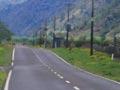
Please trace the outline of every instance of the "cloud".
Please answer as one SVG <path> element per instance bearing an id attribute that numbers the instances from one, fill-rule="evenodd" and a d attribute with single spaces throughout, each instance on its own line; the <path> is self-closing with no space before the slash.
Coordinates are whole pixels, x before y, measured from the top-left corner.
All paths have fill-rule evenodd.
<path id="1" fill-rule="evenodd" d="M 11 4 L 12 5 L 21 4 L 27 1 L 28 0 L 0 0 L 0 10 L 1 10 L 5 8 L 7 8 L 7 6 Z"/>
<path id="2" fill-rule="evenodd" d="M 28 0 L 7 0 L 12 4 L 20 4 L 26 2 Z"/>
<path id="3" fill-rule="evenodd" d="M 1 4 L 5 4 L 9 3 L 9 0 L 0 0 L 0 6 Z"/>
<path id="4" fill-rule="evenodd" d="M 4 9 L 6 6 L 10 4 L 11 3 L 7 0 L 0 0 L 0 10 Z"/>

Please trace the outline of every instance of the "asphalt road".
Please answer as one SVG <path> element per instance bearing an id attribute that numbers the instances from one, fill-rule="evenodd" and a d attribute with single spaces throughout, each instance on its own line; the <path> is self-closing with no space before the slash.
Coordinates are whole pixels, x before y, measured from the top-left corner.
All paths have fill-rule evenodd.
<path id="1" fill-rule="evenodd" d="M 108 80 L 103 79 L 93 75 L 87 73 L 81 70 L 81 71 L 76 69 L 60 60 L 59 59 L 59 58 L 54 55 L 54 54 L 47 50 L 41 49 L 35 49 L 24 46 L 16 46 L 15 49 L 14 63 L 12 71 L 12 74 L 9 83 L 9 90 L 120 90 L 120 85 Z"/>

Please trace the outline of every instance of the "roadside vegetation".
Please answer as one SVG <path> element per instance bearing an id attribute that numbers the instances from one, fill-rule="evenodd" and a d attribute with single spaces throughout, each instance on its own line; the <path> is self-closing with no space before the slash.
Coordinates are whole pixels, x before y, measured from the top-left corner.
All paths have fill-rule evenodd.
<path id="1" fill-rule="evenodd" d="M 57 49 L 52 49 L 53 51 L 62 57 L 68 62 L 73 65 L 79 68 L 81 68 L 90 72 L 106 77 L 120 82 L 120 62 L 115 60 L 116 61 L 112 61 L 110 56 L 107 54 L 101 52 L 95 51 L 94 55 L 92 56 L 90 56 L 89 51 L 91 51 L 87 48 L 74 48 L 70 51 L 69 49 L 63 48 L 55 48 Z"/>
<path id="2" fill-rule="evenodd" d="M 1 73 L 0 71 L 0 90 L 4 89 L 3 88 L 4 83 L 5 85 L 6 76 L 7 78 L 7 73 L 2 71 Z"/>
<path id="3" fill-rule="evenodd" d="M 11 61 L 11 59 L 12 51 L 11 53 L 12 49 L 11 46 L 7 45 L 6 46 L 0 45 L 0 66 L 6 66 L 10 65 Z"/>
<path id="4" fill-rule="evenodd" d="M 6 79 L 7 78 L 7 74 L 10 68 L 11 61 L 12 55 L 12 45 L 10 43 L 11 38 L 12 34 L 8 29 L 7 26 L 0 22 L 0 90 L 2 90 Z"/>
<path id="5" fill-rule="evenodd" d="M 3 86 L 7 77 L 7 74 L 10 68 L 11 61 L 12 55 L 12 46 L 10 45 L 0 45 L 0 90 L 1 90 L 1 89 Z"/>
<path id="6" fill-rule="evenodd" d="M 1 22 L 0 23 L 0 43 L 4 43 L 11 40 L 12 33 L 10 31 L 6 25 Z"/>

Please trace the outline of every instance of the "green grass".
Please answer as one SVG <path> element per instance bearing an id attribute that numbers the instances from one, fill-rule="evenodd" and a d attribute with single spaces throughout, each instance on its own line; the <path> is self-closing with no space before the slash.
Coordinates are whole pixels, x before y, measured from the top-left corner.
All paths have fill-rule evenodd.
<path id="1" fill-rule="evenodd" d="M 0 67 L 8 67 L 10 65 L 12 57 L 12 47 L 9 45 L 3 45 L 5 46 L 1 45 L 0 46 Z M 0 71 L 0 90 L 1 90 L 1 89 L 3 86 L 5 82 L 7 75 L 7 71 L 2 72 L 4 71 Z"/>
<path id="2" fill-rule="evenodd" d="M 11 62 L 12 50 L 11 46 L 6 46 L 0 45 L 0 66 L 5 66 L 10 65 Z"/>
<path id="3" fill-rule="evenodd" d="M 3 72 L 0 72 L 0 89 L 1 90 L 1 88 L 2 88 L 4 83 L 7 76 L 7 73 Z"/>
<path id="4" fill-rule="evenodd" d="M 104 53 L 100 52 L 94 52 L 96 53 L 92 56 L 89 55 L 89 52 L 90 50 L 86 48 L 74 48 L 71 52 L 67 49 L 63 48 L 59 48 L 57 49 L 53 49 L 53 51 L 65 59 L 65 60 L 73 65 L 86 70 L 93 73 L 109 78 L 120 82 L 120 62 L 114 61 L 112 61 L 110 56 Z"/>

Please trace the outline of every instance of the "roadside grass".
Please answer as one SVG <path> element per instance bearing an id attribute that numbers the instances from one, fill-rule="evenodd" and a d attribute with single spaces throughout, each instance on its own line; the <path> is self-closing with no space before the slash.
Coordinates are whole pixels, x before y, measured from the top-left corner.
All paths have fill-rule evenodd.
<path id="1" fill-rule="evenodd" d="M 95 51 L 94 55 L 92 56 L 90 56 L 89 52 L 91 51 L 87 48 L 76 48 L 72 49 L 71 53 L 68 49 L 62 48 L 58 48 L 56 49 L 52 49 L 52 51 L 53 51 L 57 54 L 62 57 L 68 62 L 73 65 L 83 69 L 85 70 L 93 73 L 96 74 L 112 79 L 117 81 L 120 82 L 120 62 L 116 61 L 112 61 L 110 56 L 104 53 Z"/>
<path id="2" fill-rule="evenodd" d="M 7 76 L 7 73 L 5 72 L 0 72 L 0 90 L 2 90 L 3 86 Z"/>
<path id="3" fill-rule="evenodd" d="M 7 45 L 3 46 L 4 45 L 0 45 L 0 66 L 6 66 L 10 65 L 11 61 L 12 56 L 11 58 L 12 55 L 12 50 L 11 46 Z"/>
<path id="4" fill-rule="evenodd" d="M 11 63 L 11 58 L 12 58 L 12 47 L 10 45 L 0 45 L 0 67 L 3 68 L 4 70 L 0 70 L 0 90 L 3 88 L 3 86 L 7 77 L 7 70 L 6 70 L 7 68 L 9 68 L 10 65 Z M 6 69 L 5 69 L 6 68 Z"/>

